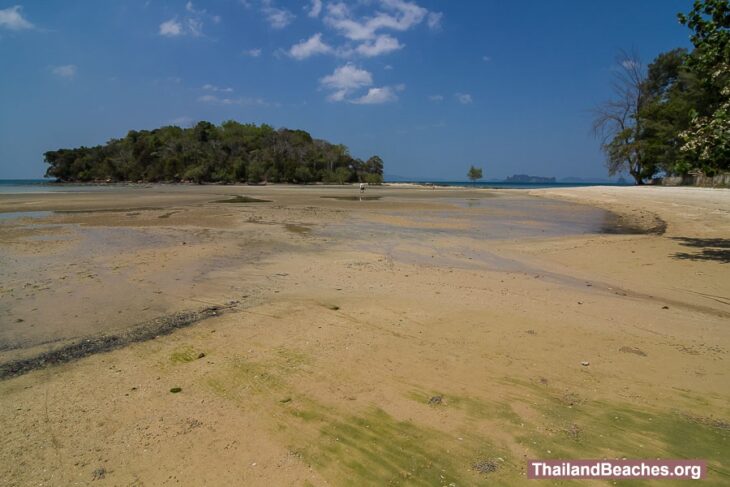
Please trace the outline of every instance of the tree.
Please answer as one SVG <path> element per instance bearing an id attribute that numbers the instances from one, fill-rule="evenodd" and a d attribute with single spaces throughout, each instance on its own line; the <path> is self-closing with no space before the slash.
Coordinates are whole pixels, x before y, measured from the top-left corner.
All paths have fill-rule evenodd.
<path id="1" fill-rule="evenodd" d="M 295 181 L 299 183 L 308 183 L 312 181 L 313 177 L 311 172 L 308 167 L 304 166 L 300 166 L 295 169 L 294 174 Z"/>
<path id="2" fill-rule="evenodd" d="M 384 165 L 382 159 L 376 155 L 371 157 L 367 160 L 365 164 L 365 168 L 366 172 L 371 174 L 383 176 L 383 167 Z"/>
<path id="3" fill-rule="evenodd" d="M 647 77 L 642 87 L 645 99 L 639 113 L 642 130 L 638 137 L 642 144 L 644 162 L 647 166 L 659 168 L 667 174 L 686 174 L 696 163 L 697 159 L 679 150 L 683 144 L 681 133 L 689 128 L 692 120 L 692 111 L 704 104 L 705 93 L 695 75 L 688 71 L 686 64 L 687 53 L 686 49 L 675 49 L 659 55 L 649 66 Z"/>
<path id="4" fill-rule="evenodd" d="M 381 185 L 383 182 L 383 177 L 381 174 L 373 173 L 367 173 L 369 174 L 365 174 L 363 182 L 367 183 L 370 185 Z"/>
<path id="5" fill-rule="evenodd" d="M 482 169 L 471 165 L 469 170 L 467 174 L 467 177 L 473 182 L 475 182 L 483 177 Z"/>
<path id="6" fill-rule="evenodd" d="M 334 173 L 334 177 L 336 181 L 340 184 L 345 184 L 350 181 L 352 175 L 350 170 L 346 167 L 338 167 Z"/>
<path id="7" fill-rule="evenodd" d="M 687 60 L 688 67 L 704 85 L 707 92 L 709 101 L 705 109 L 693 110 L 691 126 L 679 135 L 684 143 L 681 149 L 685 154 L 698 160 L 700 168 L 707 174 L 730 170 L 730 4 L 725 0 L 696 0 L 691 11 L 687 15 L 680 13 L 678 16 L 681 23 L 687 25 L 693 32 L 691 39 L 695 48 Z"/>
<path id="8" fill-rule="evenodd" d="M 609 175 L 613 176 L 624 171 L 628 172 L 639 185 L 644 184 L 644 180 L 653 176 L 657 168 L 645 160 L 641 136 L 643 129 L 640 113 L 644 106 L 646 99 L 644 86 L 646 81 L 645 68 L 636 54 L 621 51 L 617 59 L 617 67 L 612 84 L 614 98 L 601 104 L 594 109 L 593 132 L 601 141 L 601 147 L 607 157 L 606 163 Z"/>

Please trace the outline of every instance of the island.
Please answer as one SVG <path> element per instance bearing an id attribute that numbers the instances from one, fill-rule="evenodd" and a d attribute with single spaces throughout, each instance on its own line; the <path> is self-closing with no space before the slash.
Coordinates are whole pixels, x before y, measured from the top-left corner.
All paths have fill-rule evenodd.
<path id="1" fill-rule="evenodd" d="M 130 131 L 122 139 L 112 139 L 104 145 L 49 151 L 44 154 L 45 162 L 49 164 L 45 177 L 55 178 L 59 182 L 204 182 L 227 183 L 245 182 L 255 184 L 263 182 L 306 183 L 318 182 L 342 184 L 356 182 L 379 184 L 383 182 L 383 160 L 378 156 L 373 156 L 365 161 L 352 157 L 346 146 L 314 138 L 305 130 L 275 129 L 268 125 L 244 124 L 230 120 L 218 126 L 204 120 L 189 128 L 166 126 L 152 130 Z"/>
<path id="2" fill-rule="evenodd" d="M 504 182 L 509 183 L 555 183 L 556 181 L 555 177 L 547 177 L 531 176 L 524 174 L 516 174 L 505 179 Z"/>

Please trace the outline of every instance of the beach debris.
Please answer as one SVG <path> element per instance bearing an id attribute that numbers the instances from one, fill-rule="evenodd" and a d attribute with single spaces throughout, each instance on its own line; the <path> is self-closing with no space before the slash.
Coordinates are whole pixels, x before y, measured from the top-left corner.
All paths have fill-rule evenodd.
<path id="1" fill-rule="evenodd" d="M 578 394 L 574 392 L 567 391 L 562 394 L 560 400 L 570 408 L 576 405 L 583 403 L 583 401 Z"/>
<path id="2" fill-rule="evenodd" d="M 527 334 L 532 335 L 537 335 L 537 332 L 535 330 L 531 329 L 530 329 L 526 331 Z"/>
<path id="3" fill-rule="evenodd" d="M 581 364 L 582 366 L 586 367 L 590 365 L 591 364 L 587 361 L 582 361 Z"/>
<path id="4" fill-rule="evenodd" d="M 665 306 L 667 305 L 663 306 L 662 305 L 662 309 L 669 309 L 669 306 Z"/>
<path id="5" fill-rule="evenodd" d="M 489 459 L 488 460 L 484 460 L 476 462 L 472 467 L 476 471 L 483 474 L 487 474 L 492 473 L 496 471 L 498 467 L 497 463 L 493 460 Z"/>
<path id="6" fill-rule="evenodd" d="M 292 399 L 291 397 L 288 397 L 281 399 L 279 402 L 283 404 L 284 404 L 288 403 L 292 401 Z"/>
<path id="7" fill-rule="evenodd" d="M 428 402 L 429 405 L 439 405 L 443 404 L 443 396 L 439 395 L 437 395 L 431 397 Z"/>
<path id="8" fill-rule="evenodd" d="M 199 359 L 201 359 L 205 357 L 207 355 L 203 352 L 200 352 L 197 357 Z"/>
<path id="9" fill-rule="evenodd" d="M 717 418 L 711 416 L 707 417 L 703 416 L 694 416 L 686 413 L 682 413 L 682 416 L 689 421 L 699 424 L 722 430 L 730 430 L 730 422 Z"/>
<path id="10" fill-rule="evenodd" d="M 581 439 L 582 431 L 580 427 L 577 424 L 573 423 L 568 427 L 563 430 L 566 435 L 572 439 L 576 441 L 578 441 Z"/>
<path id="11" fill-rule="evenodd" d="M 624 346 L 622 346 L 619 350 L 620 352 L 629 353 L 641 356 L 648 356 L 645 352 L 640 349 L 636 347 Z"/>
<path id="12" fill-rule="evenodd" d="M 97 480 L 101 480 L 105 478 L 107 472 L 105 468 L 103 467 L 99 467 L 92 472 L 92 480 L 96 481 Z"/>
<path id="13" fill-rule="evenodd" d="M 328 304 L 330 305 L 326 305 L 327 308 L 331 310 L 336 311 L 340 309 L 340 307 L 336 305 Z"/>
<path id="14" fill-rule="evenodd" d="M 174 387 L 170 389 L 171 394 L 172 393 L 178 393 L 182 391 L 182 388 L 180 387 Z"/>

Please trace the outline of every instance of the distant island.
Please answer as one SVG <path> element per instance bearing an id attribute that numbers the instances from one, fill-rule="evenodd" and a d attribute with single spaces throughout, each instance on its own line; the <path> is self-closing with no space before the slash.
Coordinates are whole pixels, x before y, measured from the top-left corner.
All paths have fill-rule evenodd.
<path id="1" fill-rule="evenodd" d="M 511 183 L 556 183 L 556 177 L 547 177 L 531 176 L 523 174 L 516 174 L 505 179 L 504 182 Z"/>
<path id="2" fill-rule="evenodd" d="M 585 183 L 590 184 L 601 183 L 612 184 L 625 185 L 629 185 L 633 184 L 625 179 L 624 177 L 620 177 L 616 179 L 608 178 L 599 178 L 595 177 L 591 178 L 571 177 L 564 177 L 559 180 L 559 182 L 564 183 Z"/>
<path id="3" fill-rule="evenodd" d="M 111 140 L 104 145 L 49 151 L 44 154 L 45 162 L 50 165 L 45 175 L 61 182 L 206 182 L 227 183 L 246 182 L 256 184 L 263 182 L 310 183 L 314 182 L 339 183 L 364 182 L 379 185 L 383 180 L 383 160 L 375 155 L 365 161 L 352 157 L 346 146 L 314 138 L 306 131 L 283 128 L 277 130 L 267 125 L 244 124 L 234 121 L 227 121 L 218 126 L 202 120 L 191 128 L 167 126 L 152 130 L 130 131 L 124 138 Z"/>

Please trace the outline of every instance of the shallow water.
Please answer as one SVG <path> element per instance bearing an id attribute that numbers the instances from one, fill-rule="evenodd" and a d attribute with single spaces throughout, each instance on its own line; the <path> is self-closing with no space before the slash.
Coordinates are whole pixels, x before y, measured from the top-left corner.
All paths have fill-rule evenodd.
<path id="1" fill-rule="evenodd" d="M 480 240 L 502 240 L 532 238 L 547 238 L 573 235 L 594 234 L 640 234 L 648 231 L 628 224 L 618 215 L 609 211 L 594 207 L 532 197 L 489 197 L 485 198 L 456 198 L 446 200 L 454 209 L 440 209 L 436 211 L 420 211 L 407 210 L 360 214 L 356 219 L 340 225 L 331 225 L 324 231 L 333 237 L 356 238 L 366 236 L 370 241 L 388 239 L 393 237 L 421 240 L 430 236 L 453 236 L 472 238 Z"/>
<path id="2" fill-rule="evenodd" d="M 343 201 L 375 201 L 380 200 L 383 196 L 321 196 L 321 198 L 332 199 Z"/>
<path id="3" fill-rule="evenodd" d="M 23 211 L 21 212 L 10 212 L 0 213 L 0 220 L 8 220 L 20 218 L 41 218 L 49 216 L 54 213 L 50 211 Z"/>

